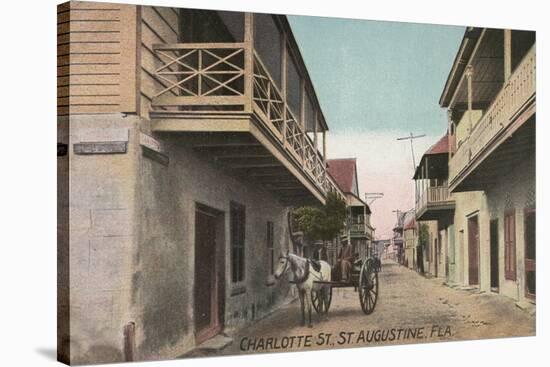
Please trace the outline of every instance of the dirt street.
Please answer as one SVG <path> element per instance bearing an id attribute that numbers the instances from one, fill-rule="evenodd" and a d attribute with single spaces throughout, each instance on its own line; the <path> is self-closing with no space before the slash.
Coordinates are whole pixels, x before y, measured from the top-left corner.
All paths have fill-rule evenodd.
<path id="1" fill-rule="evenodd" d="M 527 312 L 518 308 L 513 300 L 496 294 L 480 293 L 474 290 L 462 290 L 445 286 L 442 279 L 429 279 L 394 263 L 385 263 L 380 274 L 380 295 L 374 312 L 370 315 L 365 315 L 361 310 L 357 293 L 352 288 L 334 289 L 333 298 L 328 321 L 321 321 L 315 313 L 313 328 L 301 327 L 300 322 L 299 302 L 293 302 L 253 325 L 245 328 L 235 335 L 231 335 L 233 342 L 221 354 L 233 354 L 367 346 L 371 345 L 434 342 L 449 340 L 458 340 L 535 335 L 535 317 Z"/>

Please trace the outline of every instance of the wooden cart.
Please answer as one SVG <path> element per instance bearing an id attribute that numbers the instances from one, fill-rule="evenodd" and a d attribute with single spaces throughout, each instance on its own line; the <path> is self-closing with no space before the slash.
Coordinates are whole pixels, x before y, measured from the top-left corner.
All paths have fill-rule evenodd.
<path id="1" fill-rule="evenodd" d="M 346 281 L 315 281 L 315 284 L 326 285 L 328 290 L 327 312 L 330 307 L 332 299 L 332 289 L 337 288 L 354 287 L 358 292 L 361 308 L 366 315 L 371 314 L 374 310 L 377 302 L 379 291 L 378 272 L 379 268 L 379 260 L 375 258 L 368 258 L 362 261 L 356 262 L 352 268 L 350 280 Z M 321 303 L 320 292 L 312 291 L 312 303 L 316 312 L 320 312 Z"/>

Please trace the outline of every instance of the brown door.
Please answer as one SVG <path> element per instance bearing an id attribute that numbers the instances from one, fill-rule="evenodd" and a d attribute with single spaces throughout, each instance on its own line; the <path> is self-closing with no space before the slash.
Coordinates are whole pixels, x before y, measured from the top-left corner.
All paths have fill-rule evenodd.
<path id="1" fill-rule="evenodd" d="M 479 232 L 478 215 L 468 218 L 468 249 L 469 254 L 468 258 L 469 262 L 469 285 L 479 285 Z"/>
<path id="2" fill-rule="evenodd" d="M 435 238 L 434 241 L 434 248 L 435 256 L 434 263 L 435 277 L 438 277 L 439 259 L 440 259 L 439 250 L 439 243 L 438 238 Z"/>
<path id="3" fill-rule="evenodd" d="M 494 290 L 498 290 L 499 286 L 499 248 L 498 225 L 498 218 L 490 221 L 490 276 L 491 288 Z"/>
<path id="4" fill-rule="evenodd" d="M 216 237 L 216 216 L 202 211 L 196 210 L 195 236 L 195 290 L 194 294 L 195 298 L 194 306 L 196 339 L 196 343 L 199 344 L 217 334 L 221 331 L 221 324 L 220 320 L 218 299 L 220 283 L 218 273 L 219 263 L 217 254 Z"/>
<path id="5" fill-rule="evenodd" d="M 526 297 L 535 299 L 536 291 L 536 214 L 534 209 L 525 210 L 525 287 L 525 291 Z"/>

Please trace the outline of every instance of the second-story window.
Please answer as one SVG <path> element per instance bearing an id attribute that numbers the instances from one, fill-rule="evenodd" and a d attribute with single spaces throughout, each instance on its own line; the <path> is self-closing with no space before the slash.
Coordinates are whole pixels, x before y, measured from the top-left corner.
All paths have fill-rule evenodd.
<path id="1" fill-rule="evenodd" d="M 282 45 L 281 34 L 273 16 L 268 14 L 254 14 L 254 46 L 263 64 L 264 64 L 276 85 L 280 88 L 282 75 L 281 70 Z"/>
<path id="2" fill-rule="evenodd" d="M 289 52 L 287 62 L 287 101 L 290 108 L 296 119 L 300 122 L 301 116 L 302 90 L 301 80 L 299 72 L 295 62 L 293 58 Z"/>
<path id="3" fill-rule="evenodd" d="M 244 280 L 245 272 L 245 206 L 232 202 L 230 208 L 230 227 L 231 249 L 231 265 L 232 283 L 240 282 Z"/>
<path id="4" fill-rule="evenodd" d="M 244 13 L 240 12 L 218 11 L 190 9 L 181 9 L 180 24 L 181 33 L 180 36 L 181 42 L 242 42 L 244 39 Z"/>
<path id="5" fill-rule="evenodd" d="M 268 274 L 273 276 L 274 272 L 274 225 L 272 221 L 267 221 L 266 232 L 266 241 L 268 256 L 267 255 L 268 263 Z"/>
<path id="6" fill-rule="evenodd" d="M 312 101 L 311 103 L 311 99 L 306 93 L 306 97 L 304 103 L 304 110 L 305 108 L 304 114 L 305 118 L 304 125 L 307 132 L 312 132 L 312 134 L 315 130 L 315 123 L 316 125 L 314 107 Z"/>

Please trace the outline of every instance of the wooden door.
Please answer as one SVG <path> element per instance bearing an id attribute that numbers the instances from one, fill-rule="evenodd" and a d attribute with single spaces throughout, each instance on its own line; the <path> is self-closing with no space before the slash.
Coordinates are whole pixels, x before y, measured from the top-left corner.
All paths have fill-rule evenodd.
<path id="1" fill-rule="evenodd" d="M 218 268 L 216 238 L 216 216 L 197 210 L 196 212 L 195 235 L 195 290 L 194 294 L 195 298 L 194 307 L 196 339 L 196 343 L 199 344 L 217 334 L 221 331 L 221 326 L 219 314 L 218 293 L 220 285 L 218 273 Z"/>
<path id="2" fill-rule="evenodd" d="M 516 243 L 515 236 L 516 238 L 515 221 L 515 213 L 512 209 L 511 211 L 505 213 L 504 222 L 504 232 L 505 254 L 505 279 L 516 281 Z"/>
<path id="3" fill-rule="evenodd" d="M 524 237 L 525 239 L 525 294 L 527 298 L 535 299 L 536 291 L 536 216 L 535 209 L 529 209 L 525 211 Z"/>
<path id="4" fill-rule="evenodd" d="M 479 232 L 478 215 L 468 218 L 468 255 L 469 267 L 468 265 L 469 273 L 469 285 L 479 285 Z"/>
<path id="5" fill-rule="evenodd" d="M 490 221 L 490 280 L 492 289 L 499 289 L 499 247 L 498 224 L 498 219 Z"/>
<path id="6" fill-rule="evenodd" d="M 439 249 L 439 243 L 438 238 L 435 238 L 434 241 L 434 254 L 435 252 L 434 258 L 435 256 L 434 263 L 435 277 L 438 277 L 439 263 L 440 258 Z"/>

